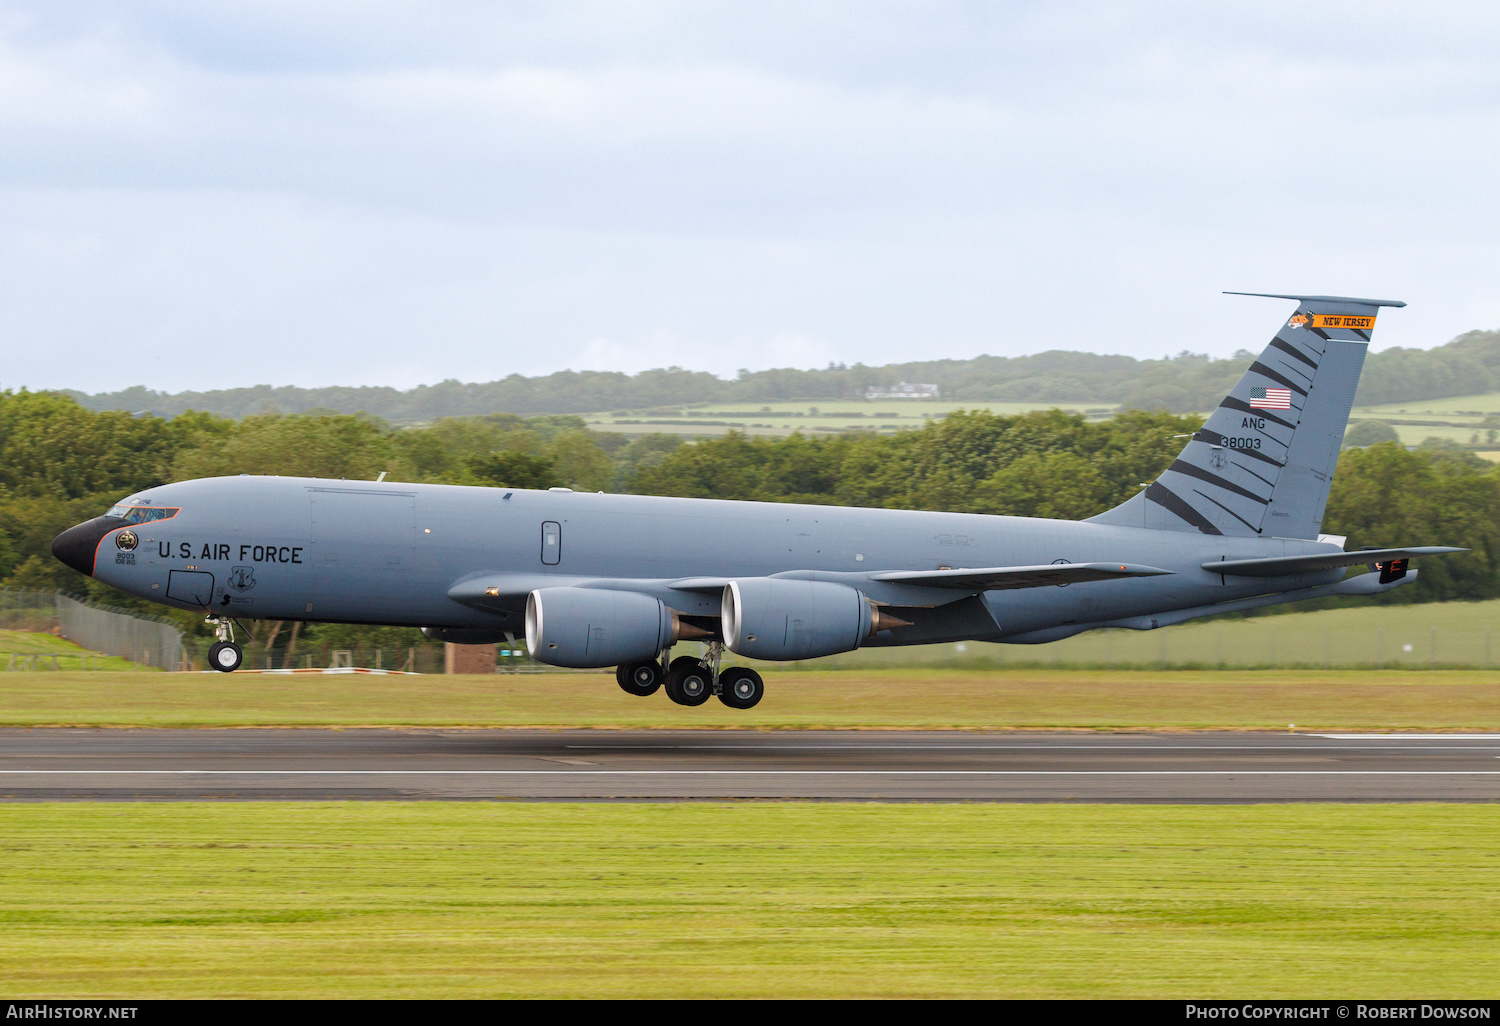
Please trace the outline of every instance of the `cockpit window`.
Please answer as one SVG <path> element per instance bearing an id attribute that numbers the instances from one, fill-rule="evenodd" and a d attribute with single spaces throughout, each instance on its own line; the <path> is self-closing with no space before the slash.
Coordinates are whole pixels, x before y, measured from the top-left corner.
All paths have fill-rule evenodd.
<path id="1" fill-rule="evenodd" d="M 133 506 L 126 504 L 120 504 L 111 508 L 104 516 L 112 518 L 119 518 L 128 524 L 144 523 L 171 518 L 179 512 L 181 508 Z"/>

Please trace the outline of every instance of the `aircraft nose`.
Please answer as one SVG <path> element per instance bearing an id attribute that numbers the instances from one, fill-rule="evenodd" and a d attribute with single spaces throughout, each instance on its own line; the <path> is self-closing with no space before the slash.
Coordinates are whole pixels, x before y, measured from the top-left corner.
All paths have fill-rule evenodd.
<path id="1" fill-rule="evenodd" d="M 51 546 L 52 553 L 60 561 L 81 573 L 93 576 L 96 548 L 107 533 L 124 525 L 119 518 L 98 517 L 70 528 L 55 537 Z"/>

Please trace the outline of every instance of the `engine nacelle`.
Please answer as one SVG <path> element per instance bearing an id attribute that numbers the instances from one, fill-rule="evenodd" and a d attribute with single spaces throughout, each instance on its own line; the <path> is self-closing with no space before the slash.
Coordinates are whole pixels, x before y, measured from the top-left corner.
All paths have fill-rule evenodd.
<path id="1" fill-rule="evenodd" d="M 659 599 L 633 592 L 571 587 L 537 589 L 528 596 L 525 619 L 527 645 L 533 659 L 553 665 L 576 668 L 590 668 L 632 663 L 652 659 L 680 637 L 695 633 L 695 629 L 683 623 Z"/>
<path id="2" fill-rule="evenodd" d="M 727 647 L 738 654 L 757 659 L 790 660 L 819 657 L 854 650 L 877 631 L 906 623 L 883 615 L 874 604 L 854 588 L 837 583 L 775 578 L 749 578 L 730 581 L 722 596 L 723 633 Z"/>

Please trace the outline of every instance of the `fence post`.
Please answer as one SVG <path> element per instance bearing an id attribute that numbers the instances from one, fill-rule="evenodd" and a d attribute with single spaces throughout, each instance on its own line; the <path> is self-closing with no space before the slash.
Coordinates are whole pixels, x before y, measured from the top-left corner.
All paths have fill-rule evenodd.
<path id="1" fill-rule="evenodd" d="M 1325 626 L 1323 632 L 1323 651 L 1324 657 L 1323 662 L 1325 671 L 1330 668 L 1331 660 L 1331 652 L 1330 633 L 1329 629 Z"/>
<path id="2" fill-rule="evenodd" d="M 1430 668 L 1435 670 L 1437 661 L 1437 628 L 1434 626 L 1430 628 L 1430 642 L 1431 646 L 1430 657 Z"/>
<path id="3" fill-rule="evenodd" d="M 1269 644 L 1268 648 L 1269 654 L 1269 665 L 1273 668 L 1277 665 L 1276 652 L 1276 631 L 1274 627 L 1268 627 L 1269 635 Z"/>

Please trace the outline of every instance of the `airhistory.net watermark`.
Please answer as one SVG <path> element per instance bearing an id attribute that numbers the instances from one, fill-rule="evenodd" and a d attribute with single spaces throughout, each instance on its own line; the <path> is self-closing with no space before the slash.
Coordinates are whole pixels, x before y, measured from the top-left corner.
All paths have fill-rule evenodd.
<path id="1" fill-rule="evenodd" d="M 135 1019 L 139 1006 L 109 1005 L 40 1002 L 8 1003 L 5 1016 L 6 1020 L 80 1020 Z"/>

